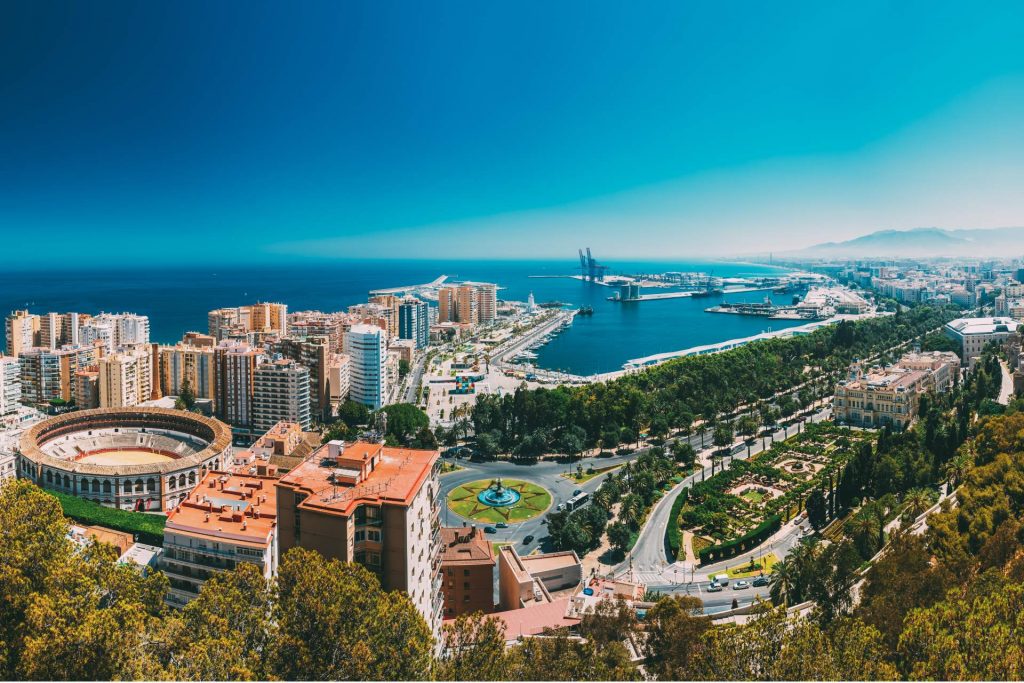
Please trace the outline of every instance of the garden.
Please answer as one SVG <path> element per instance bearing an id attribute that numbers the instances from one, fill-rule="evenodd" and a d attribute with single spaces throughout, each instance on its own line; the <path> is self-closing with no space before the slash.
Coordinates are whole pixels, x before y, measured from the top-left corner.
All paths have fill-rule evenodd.
<path id="1" fill-rule="evenodd" d="M 807 426 L 802 433 L 774 444 L 768 450 L 745 461 L 736 461 L 727 469 L 704 481 L 695 483 L 670 520 L 669 540 L 681 538 L 680 530 L 687 530 L 693 534 L 693 553 L 703 562 L 715 561 L 744 552 L 762 542 L 803 509 L 804 501 L 812 488 L 823 483 L 828 488 L 844 462 L 853 454 L 861 441 L 873 441 L 875 435 L 869 432 L 855 431 L 825 423 Z M 681 557 L 685 557 L 685 547 L 669 542 Z"/>

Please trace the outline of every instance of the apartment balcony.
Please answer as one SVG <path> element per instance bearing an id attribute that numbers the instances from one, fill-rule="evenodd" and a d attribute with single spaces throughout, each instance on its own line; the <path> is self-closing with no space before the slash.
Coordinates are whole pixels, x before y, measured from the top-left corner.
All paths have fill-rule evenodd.
<path id="1" fill-rule="evenodd" d="M 233 559 L 237 559 L 234 549 L 229 550 L 217 549 L 206 547 L 201 547 L 189 546 L 173 542 L 169 542 L 165 540 L 163 548 L 167 549 L 178 550 L 190 553 L 205 555 L 210 555 Z"/>

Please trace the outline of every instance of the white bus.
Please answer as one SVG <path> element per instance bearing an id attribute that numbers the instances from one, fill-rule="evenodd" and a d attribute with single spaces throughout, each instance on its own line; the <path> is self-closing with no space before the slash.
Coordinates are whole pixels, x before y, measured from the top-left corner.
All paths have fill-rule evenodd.
<path id="1" fill-rule="evenodd" d="M 575 495 L 567 501 L 565 509 L 570 511 L 578 509 L 587 503 L 589 499 L 589 494 L 586 492 L 581 492 Z"/>

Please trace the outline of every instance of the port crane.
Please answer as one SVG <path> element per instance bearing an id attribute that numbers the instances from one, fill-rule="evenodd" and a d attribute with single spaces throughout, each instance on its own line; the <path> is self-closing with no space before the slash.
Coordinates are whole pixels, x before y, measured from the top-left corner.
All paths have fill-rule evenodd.
<path id="1" fill-rule="evenodd" d="M 598 263 L 592 256 L 590 247 L 587 247 L 585 255 L 582 248 L 578 250 L 579 254 L 580 266 L 581 273 L 584 279 L 592 282 L 599 281 L 603 281 L 609 267 Z"/>

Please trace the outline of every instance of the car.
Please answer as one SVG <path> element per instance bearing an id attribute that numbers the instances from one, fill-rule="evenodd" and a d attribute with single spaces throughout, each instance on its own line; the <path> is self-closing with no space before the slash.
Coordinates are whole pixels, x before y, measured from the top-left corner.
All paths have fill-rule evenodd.
<path id="1" fill-rule="evenodd" d="M 759 576 L 752 581 L 752 586 L 757 587 L 762 587 L 770 585 L 770 576 Z"/>
<path id="2" fill-rule="evenodd" d="M 497 528 L 493 526 L 485 526 L 484 528 L 484 532 L 488 534 L 492 534 L 497 533 Z"/>
<path id="3" fill-rule="evenodd" d="M 500 522 L 495 525 L 498 529 L 505 529 L 510 528 L 508 524 L 504 522 Z"/>
<path id="4" fill-rule="evenodd" d="M 522 541 L 524 545 L 528 545 L 529 544 L 534 540 L 534 536 L 532 535 L 527 535 Z"/>
<path id="5" fill-rule="evenodd" d="M 706 590 L 709 592 L 721 592 L 724 588 L 716 582 L 711 582 Z"/>
<path id="6" fill-rule="evenodd" d="M 738 580 L 732 585 L 733 590 L 743 590 L 750 587 L 750 583 L 745 580 Z"/>
<path id="7" fill-rule="evenodd" d="M 580 495 L 578 494 L 582 493 L 582 489 L 575 489 L 573 492 L 573 496 Z"/>

